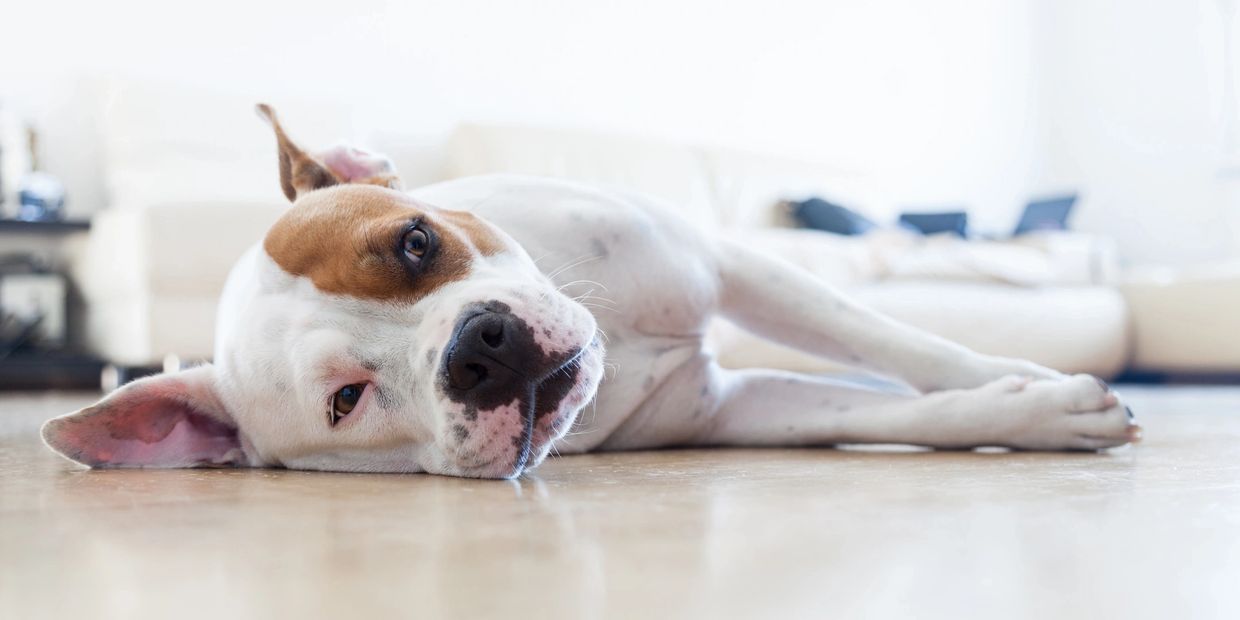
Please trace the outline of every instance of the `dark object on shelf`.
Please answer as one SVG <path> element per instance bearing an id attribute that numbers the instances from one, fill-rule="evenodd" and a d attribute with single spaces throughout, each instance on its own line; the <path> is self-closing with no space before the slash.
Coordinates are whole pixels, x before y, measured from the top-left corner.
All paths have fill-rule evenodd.
<path id="1" fill-rule="evenodd" d="M 7 313 L 0 309 L 0 360 L 4 359 L 14 351 L 35 339 L 43 318 L 42 316 L 28 317 L 21 317 Z"/>
<path id="2" fill-rule="evenodd" d="M 43 274 L 51 272 L 47 261 L 42 257 L 27 253 L 14 253 L 12 254 L 0 254 L 0 277 L 9 274 Z"/>
<path id="3" fill-rule="evenodd" d="M 876 227 L 875 223 L 858 213 L 839 205 L 834 204 L 820 198 L 811 198 L 804 201 L 790 203 L 792 217 L 803 227 L 843 235 L 863 235 Z"/>
<path id="4" fill-rule="evenodd" d="M 1017 236 L 1042 231 L 1062 231 L 1068 229 L 1068 219 L 1078 198 L 1075 194 L 1029 202 L 1026 206 L 1012 236 Z"/>
<path id="5" fill-rule="evenodd" d="M 19 348 L 0 360 L 0 390 L 82 389 L 87 390 L 99 390 L 104 361 L 90 355 L 57 351 L 42 351 Z"/>
<path id="6" fill-rule="evenodd" d="M 36 221 L 28 221 L 9 219 L 0 219 L 0 234 L 41 234 L 45 235 L 56 234 L 63 234 L 88 230 L 92 224 L 87 220 Z"/>
<path id="7" fill-rule="evenodd" d="M 28 174 L 22 183 L 17 216 L 19 220 L 44 222 L 61 220 L 64 214 L 65 192 L 63 184 L 55 177 L 44 172 L 35 171 Z"/>
<path id="8" fill-rule="evenodd" d="M 20 346 L 33 346 L 46 349 L 63 347 L 67 337 L 67 286 L 64 276 L 50 271 L 38 256 L 22 254 L 0 255 L 0 357 Z"/>
<path id="9" fill-rule="evenodd" d="M 900 215 L 899 224 L 903 227 L 925 235 L 931 235 L 945 233 L 951 233 L 963 237 L 967 237 L 968 225 L 968 215 L 964 212 L 943 212 L 939 213 L 904 213 Z"/>
<path id="10" fill-rule="evenodd" d="M 1113 385 L 1127 383 L 1153 385 L 1207 385 L 1234 386 L 1240 384 L 1240 373 L 1230 372 L 1171 372 L 1127 370 L 1119 376 L 1109 381 Z"/>

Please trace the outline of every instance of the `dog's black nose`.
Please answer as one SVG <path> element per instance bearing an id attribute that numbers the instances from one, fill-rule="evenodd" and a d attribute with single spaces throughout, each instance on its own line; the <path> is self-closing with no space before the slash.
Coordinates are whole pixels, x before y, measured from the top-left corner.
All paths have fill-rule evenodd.
<path id="1" fill-rule="evenodd" d="M 531 366 L 541 366 L 537 359 L 541 353 L 534 343 L 529 327 L 516 316 L 505 310 L 497 311 L 488 309 L 464 317 L 455 332 L 455 338 L 445 355 L 445 371 L 449 393 L 465 398 L 480 406 L 489 407 L 506 404 L 528 390 L 540 369 Z"/>

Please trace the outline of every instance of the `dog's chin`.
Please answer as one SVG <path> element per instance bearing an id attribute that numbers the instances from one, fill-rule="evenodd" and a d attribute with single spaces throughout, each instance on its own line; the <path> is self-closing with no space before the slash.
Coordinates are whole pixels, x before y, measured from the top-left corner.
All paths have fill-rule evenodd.
<path id="1" fill-rule="evenodd" d="M 603 370 L 603 350 L 596 340 L 587 346 L 571 363 L 572 371 L 554 374 L 542 383 L 536 391 L 535 406 L 530 444 L 525 469 L 529 470 L 543 462 L 551 452 L 555 443 L 566 435 L 578 418 L 581 411 L 595 397 Z M 547 407 L 548 399 L 556 404 Z"/>
<path id="2" fill-rule="evenodd" d="M 515 478 L 541 464 L 553 451 L 554 444 L 566 434 L 577 419 L 581 410 L 594 398 L 601 377 L 602 361 L 601 349 L 592 345 L 558 371 L 549 375 L 532 388 L 530 397 L 522 401 L 520 414 L 523 419 L 523 431 L 520 442 L 513 442 L 510 448 L 491 455 L 478 455 L 466 462 L 457 461 L 454 475 L 477 478 Z"/>

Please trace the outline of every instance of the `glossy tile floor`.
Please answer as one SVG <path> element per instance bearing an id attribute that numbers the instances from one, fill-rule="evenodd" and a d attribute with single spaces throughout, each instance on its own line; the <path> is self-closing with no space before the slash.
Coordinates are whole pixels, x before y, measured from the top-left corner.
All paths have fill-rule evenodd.
<path id="1" fill-rule="evenodd" d="M 763 617 L 1240 618 L 1240 388 L 1128 389 L 1121 389 L 1146 425 L 1146 443 L 1106 455 L 804 450 L 659 452 L 598 455 L 555 460 L 517 482 L 480 482 L 424 476 L 316 474 L 281 471 L 84 471 L 42 449 L 34 432 L 42 419 L 84 404 L 90 395 L 0 396 L 0 618 L 204 618 L 535 617 L 548 618 Z"/>

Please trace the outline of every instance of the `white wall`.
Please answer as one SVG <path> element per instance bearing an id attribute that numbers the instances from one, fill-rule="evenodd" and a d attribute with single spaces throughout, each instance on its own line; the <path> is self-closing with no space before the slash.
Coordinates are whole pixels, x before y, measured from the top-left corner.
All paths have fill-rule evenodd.
<path id="1" fill-rule="evenodd" d="M 1236 236 L 1240 229 L 1240 204 L 1234 198 L 1240 177 L 1224 178 L 1222 86 L 1223 71 L 1222 20 L 1216 0 L 1049 0 L 1037 3 L 1036 55 L 1040 78 L 1040 106 L 1043 112 L 1035 188 L 1081 188 L 1085 199 L 1076 222 L 1079 227 L 1116 235 L 1128 260 L 1141 263 L 1192 264 L 1240 252 Z"/>
<path id="2" fill-rule="evenodd" d="M 276 5 L 248 0 L 219 0 L 215 2 L 8 0 L 4 8 L 5 36 L 0 38 L 0 99 L 21 106 L 44 127 L 48 168 L 67 176 L 80 212 L 103 203 L 97 147 L 83 137 L 96 119 L 77 98 L 83 78 L 124 76 L 178 83 L 275 102 L 295 98 L 341 103 L 372 125 L 429 145 L 461 120 L 576 126 L 752 148 L 833 163 L 876 180 L 871 207 L 890 214 L 899 206 L 965 204 L 984 209 L 982 224 L 1008 228 L 1025 195 L 1037 140 L 1035 82 L 1030 38 L 1031 2 L 881 0 L 846 2 L 724 2 L 717 0 L 598 2 L 555 0 L 540 2 L 313 0 Z"/>

